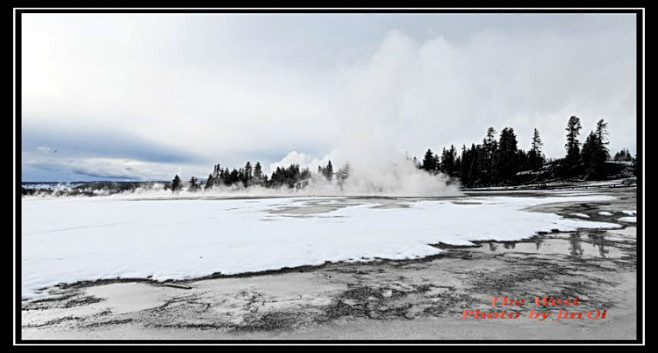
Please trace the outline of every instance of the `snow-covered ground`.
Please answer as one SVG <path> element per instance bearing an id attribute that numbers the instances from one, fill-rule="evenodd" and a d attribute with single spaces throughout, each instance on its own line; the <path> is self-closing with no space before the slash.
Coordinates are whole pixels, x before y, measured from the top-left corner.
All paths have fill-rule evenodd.
<path id="1" fill-rule="evenodd" d="M 442 251 L 428 245 L 440 242 L 458 245 L 471 244 L 471 240 L 512 240 L 530 237 L 540 231 L 571 231 L 577 228 L 620 228 L 618 224 L 566 218 L 550 213 L 532 212 L 525 208 L 549 203 L 611 201 L 614 197 L 601 195 L 557 193 L 553 196 L 533 197 L 489 196 L 415 200 L 407 199 L 294 198 L 195 200 L 139 200 L 116 197 L 70 198 L 23 198 L 22 203 L 22 279 L 23 299 L 37 296 L 39 288 L 83 280 L 123 278 L 183 279 L 216 273 L 231 274 L 305 265 L 317 265 L 329 261 L 362 261 L 375 258 L 398 259 L 421 257 L 437 254 Z"/>

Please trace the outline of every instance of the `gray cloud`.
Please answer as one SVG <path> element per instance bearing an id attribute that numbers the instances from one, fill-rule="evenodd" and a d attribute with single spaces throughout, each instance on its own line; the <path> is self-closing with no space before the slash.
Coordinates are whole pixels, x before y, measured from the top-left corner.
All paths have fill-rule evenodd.
<path id="1" fill-rule="evenodd" d="M 113 166 L 99 175 L 139 178 L 163 178 L 174 172 L 204 176 L 218 162 L 230 167 L 242 165 L 245 160 L 260 160 L 264 166 L 274 164 L 293 150 L 305 154 L 304 160 L 321 161 L 331 158 L 370 161 L 386 154 L 410 154 L 420 156 L 425 149 L 481 141 L 488 126 L 515 128 L 522 148 L 528 148 L 533 127 L 540 129 L 548 156 L 557 157 L 563 155 L 564 127 L 570 114 L 582 117 L 585 135 L 601 117 L 608 121 L 612 151 L 628 146 L 635 153 L 635 22 L 631 15 L 372 15 L 105 15 L 25 14 L 23 32 L 23 178 L 40 178 L 44 169 L 34 167 L 56 165 L 61 178 L 94 173 L 103 166 Z M 53 149 L 47 153 L 38 147 Z"/>
<path id="2" fill-rule="evenodd" d="M 38 152 L 64 158 L 89 157 L 127 158 L 151 162 L 174 163 L 191 163 L 208 162 L 208 160 L 191 151 L 181 150 L 160 142 L 152 142 L 138 136 L 133 133 L 126 131 L 107 129 L 96 129 L 92 126 L 81 125 L 74 129 L 63 129 L 58 127 L 34 126 L 25 123 L 22 128 L 22 145 L 23 153 Z"/>

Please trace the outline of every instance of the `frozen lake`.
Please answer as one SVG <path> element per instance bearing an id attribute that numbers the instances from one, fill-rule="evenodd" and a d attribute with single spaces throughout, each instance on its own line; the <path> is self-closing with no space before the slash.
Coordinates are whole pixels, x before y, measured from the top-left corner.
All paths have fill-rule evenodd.
<path id="1" fill-rule="evenodd" d="M 415 258 L 438 254 L 442 250 L 428 245 L 440 242 L 457 245 L 468 245 L 473 240 L 515 240 L 529 237 L 540 231 L 572 231 L 578 228 L 620 228 L 618 224 L 589 221 L 585 218 L 565 218 L 555 214 L 529 211 L 528 207 L 552 203 L 611 201 L 613 196 L 580 193 L 553 193 L 539 197 L 489 196 L 434 199 L 322 197 L 245 199 L 142 199 L 122 197 L 23 198 L 22 203 L 22 280 L 23 298 L 35 297 L 39 288 L 84 280 L 124 278 L 181 279 L 209 275 L 214 273 L 233 274 L 307 265 L 318 265 L 330 261 L 367 261 L 375 258 L 396 259 Z"/>

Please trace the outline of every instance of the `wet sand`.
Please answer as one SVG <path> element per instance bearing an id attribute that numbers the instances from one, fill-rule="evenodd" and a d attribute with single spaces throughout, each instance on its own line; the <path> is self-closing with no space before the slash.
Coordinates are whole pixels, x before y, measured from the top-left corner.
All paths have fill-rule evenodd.
<path id="1" fill-rule="evenodd" d="M 438 256 L 416 260 L 394 261 L 383 260 L 366 263 L 338 263 L 250 275 L 164 282 L 123 280 L 73 284 L 52 289 L 48 298 L 22 302 L 22 339 L 204 339 L 208 340 L 289 339 L 302 340 L 423 339 L 428 340 L 461 339 L 632 340 L 636 338 L 636 227 L 625 223 L 626 228 L 606 231 L 589 230 L 572 233 L 551 232 L 518 242 L 479 241 L 475 247 L 455 247 L 444 244 L 433 244 L 446 251 Z M 491 306 L 492 296 L 531 299 L 545 296 L 563 299 L 579 297 L 579 311 L 606 310 L 606 319 L 541 320 L 524 318 L 529 310 L 538 308 L 530 303 L 517 308 L 522 317 L 515 319 L 462 319 L 465 310 L 501 311 Z M 580 217 L 573 214 L 585 214 L 593 220 L 615 221 L 626 210 L 635 210 L 635 190 L 610 190 L 619 200 L 606 203 L 548 205 L 534 211 L 557 213 L 566 217 Z M 281 211 L 303 216 L 303 211 L 287 209 Z M 311 212 L 321 212 L 330 206 L 318 205 Z M 397 201 L 391 201 L 386 207 L 401 207 Z M 601 211 L 610 212 L 610 216 L 600 215 Z M 553 316 L 560 309 L 551 309 Z"/>

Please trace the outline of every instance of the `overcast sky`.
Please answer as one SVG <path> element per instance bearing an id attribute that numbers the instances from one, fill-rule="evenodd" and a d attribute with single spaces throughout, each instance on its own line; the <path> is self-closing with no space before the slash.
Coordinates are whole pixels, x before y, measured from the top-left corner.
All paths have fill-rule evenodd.
<path id="1" fill-rule="evenodd" d="M 318 14 L 292 15 L 224 14 L 22 14 L 22 157 L 23 181 L 54 181 L 171 179 L 178 172 L 183 178 L 207 176 L 216 162 L 231 168 L 243 166 L 246 160 L 261 162 L 267 171 L 278 163 L 301 163 L 315 170 L 319 162 L 369 158 L 381 154 L 406 154 L 421 157 L 426 149 L 440 150 L 443 146 L 480 143 L 490 125 L 499 132 L 505 127 L 513 127 L 521 148 L 528 149 L 533 128 L 540 129 L 546 155 L 557 158 L 564 155 L 564 129 L 571 114 L 582 118 L 581 142 L 601 117 L 608 121 L 610 148 L 613 153 L 625 146 L 635 155 L 636 117 L 636 40 L 634 15 L 596 15 Z"/>

